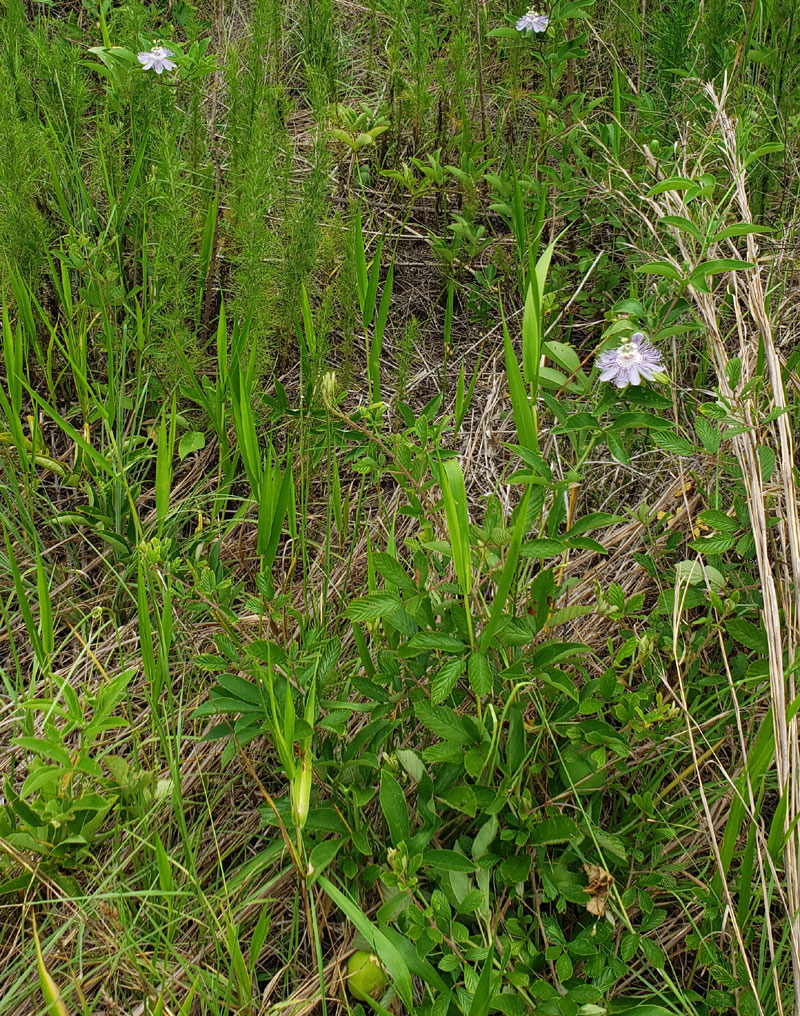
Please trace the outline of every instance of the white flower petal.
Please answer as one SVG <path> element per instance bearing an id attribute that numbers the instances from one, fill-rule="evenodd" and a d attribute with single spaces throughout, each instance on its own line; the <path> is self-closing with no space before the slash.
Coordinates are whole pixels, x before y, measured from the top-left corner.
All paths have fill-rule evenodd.
<path id="1" fill-rule="evenodd" d="M 165 70 L 172 70 L 176 68 L 177 64 L 169 58 L 175 54 L 172 51 L 162 46 L 157 46 L 148 52 L 142 52 L 138 54 L 138 59 L 145 70 L 149 70 L 153 69 L 159 75 Z"/>

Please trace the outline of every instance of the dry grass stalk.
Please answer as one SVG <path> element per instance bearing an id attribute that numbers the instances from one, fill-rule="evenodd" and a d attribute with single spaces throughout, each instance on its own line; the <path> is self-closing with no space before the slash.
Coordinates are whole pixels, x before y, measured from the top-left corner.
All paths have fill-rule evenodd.
<path id="1" fill-rule="evenodd" d="M 771 708 L 774 727 L 775 759 L 780 793 L 785 800 L 784 885 L 794 981 L 795 1006 L 800 1006 L 800 873 L 800 761 L 796 717 L 787 718 L 787 707 L 795 698 L 793 665 L 800 639 L 800 525 L 794 475 L 794 453 L 780 358 L 776 350 L 761 277 L 764 268 L 754 234 L 747 234 L 747 258 L 755 267 L 732 274 L 728 290 L 736 320 L 742 374 L 734 391 L 728 374 L 730 359 L 720 325 L 720 296 L 687 287 L 705 327 L 710 354 L 717 370 L 720 393 L 749 429 L 733 438 L 733 448 L 743 475 L 763 598 L 762 615 L 768 642 Z M 743 223 L 753 222 L 745 186 L 745 163 L 738 146 L 735 124 L 726 112 L 727 87 L 718 95 L 711 84 L 704 87 L 716 113 L 708 137 L 724 160 L 734 183 L 732 208 Z M 654 196 L 638 195 L 653 217 L 638 209 L 652 236 L 656 239 L 656 221 L 666 215 L 692 216 L 680 191 L 669 191 Z M 741 395 L 755 376 L 760 342 L 767 370 L 765 390 L 770 410 L 778 410 L 774 430 L 751 396 Z M 773 958 L 775 941 L 765 873 L 772 867 L 762 835 L 757 838 L 764 904 L 764 919 Z M 729 907 L 729 917 L 754 989 L 748 956 L 736 920 L 706 800 L 703 796 L 707 820 Z M 775 443 L 779 451 L 779 481 L 768 488 L 762 478 L 758 447 Z M 684 263 L 693 264 L 695 257 L 683 232 L 671 226 L 670 233 Z M 720 244 L 711 244 L 705 252 L 705 258 L 740 257 L 737 250 L 720 250 Z M 767 501 L 773 512 L 777 501 L 781 519 L 773 534 L 768 532 Z M 647 147 L 643 151 L 655 175 L 664 178 Z M 773 965 L 777 1005 L 781 1008 L 780 985 Z M 755 819 L 757 812 L 751 790 L 748 810 Z M 687 711 L 687 726 L 694 750 L 693 728 Z M 679 676 L 681 655 L 676 644 L 675 653 Z M 667 254 L 680 272 L 684 267 Z M 627 178 L 634 191 L 639 189 L 631 177 Z"/>

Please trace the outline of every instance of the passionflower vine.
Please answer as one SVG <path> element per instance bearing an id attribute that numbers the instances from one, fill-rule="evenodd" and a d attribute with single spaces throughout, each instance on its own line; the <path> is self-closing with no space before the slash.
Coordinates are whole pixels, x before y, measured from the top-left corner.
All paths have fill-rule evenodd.
<path id="1" fill-rule="evenodd" d="M 620 389 L 630 384 L 639 386 L 641 379 L 652 380 L 665 370 L 662 353 L 648 341 L 642 332 L 635 332 L 630 338 L 624 337 L 620 346 L 602 353 L 596 358 L 596 366 L 601 371 L 600 381 L 613 382 Z"/>
<path id="2" fill-rule="evenodd" d="M 172 51 L 162 46 L 155 46 L 151 51 L 138 53 L 138 59 L 144 70 L 149 70 L 153 69 L 159 75 L 165 70 L 169 71 L 175 69 L 177 65 L 170 57 L 175 56 Z"/>
<path id="3" fill-rule="evenodd" d="M 549 17 L 546 13 L 539 12 L 537 8 L 531 7 L 516 23 L 516 29 L 520 32 L 524 32 L 531 31 L 535 33 L 544 33 L 547 29 L 549 22 Z"/>

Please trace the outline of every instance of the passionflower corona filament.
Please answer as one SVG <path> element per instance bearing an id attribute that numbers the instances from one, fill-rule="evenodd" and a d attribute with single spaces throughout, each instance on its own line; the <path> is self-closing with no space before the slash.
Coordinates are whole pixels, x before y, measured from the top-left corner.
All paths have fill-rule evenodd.
<path id="1" fill-rule="evenodd" d="M 629 338 L 624 338 L 620 346 L 602 353 L 596 358 L 596 366 L 601 371 L 600 381 L 613 382 L 619 389 L 629 385 L 639 385 L 642 379 L 652 380 L 665 370 L 663 359 L 659 350 L 648 341 L 642 332 L 636 332 Z"/>
<path id="2" fill-rule="evenodd" d="M 150 51 L 138 53 L 138 59 L 144 70 L 149 70 L 153 69 L 159 75 L 165 70 L 169 71 L 175 69 L 177 64 L 169 58 L 175 55 L 172 51 L 162 46 L 156 46 Z"/>
<path id="3" fill-rule="evenodd" d="M 531 7 L 516 23 L 516 29 L 520 32 L 526 32 L 531 31 L 535 33 L 544 33 L 547 29 L 549 22 L 549 16 L 541 12 L 535 7 Z"/>

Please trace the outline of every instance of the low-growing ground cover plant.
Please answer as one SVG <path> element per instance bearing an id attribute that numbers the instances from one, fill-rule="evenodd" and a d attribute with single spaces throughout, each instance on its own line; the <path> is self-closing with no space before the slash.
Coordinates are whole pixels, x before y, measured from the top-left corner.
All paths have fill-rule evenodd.
<path id="1" fill-rule="evenodd" d="M 800 563 L 797 481 L 796 223 L 799 26 L 789 5 L 611 5 L 599 0 L 561 0 L 529 9 L 460 3 L 219 2 L 6 3 L 1 19 L 0 321 L 0 1013 L 266 1014 L 643 1016 L 792 1013 L 800 997 L 800 808 L 796 684 Z"/>

